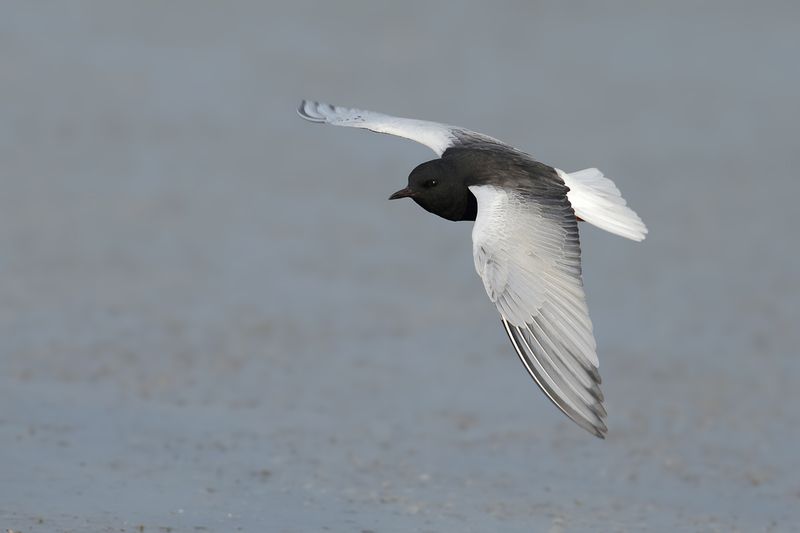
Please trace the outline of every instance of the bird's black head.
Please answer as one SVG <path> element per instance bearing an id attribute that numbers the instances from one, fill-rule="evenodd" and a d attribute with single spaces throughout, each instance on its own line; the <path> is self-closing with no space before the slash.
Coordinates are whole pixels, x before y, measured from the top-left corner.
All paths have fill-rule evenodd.
<path id="1" fill-rule="evenodd" d="M 389 199 L 395 199 L 407 197 L 411 198 L 425 210 L 446 219 L 454 221 L 467 220 L 474 220 L 477 212 L 477 204 L 475 198 L 466 186 L 466 177 L 452 162 L 441 159 L 436 159 L 417 166 L 409 175 L 407 187 L 391 195 Z"/>

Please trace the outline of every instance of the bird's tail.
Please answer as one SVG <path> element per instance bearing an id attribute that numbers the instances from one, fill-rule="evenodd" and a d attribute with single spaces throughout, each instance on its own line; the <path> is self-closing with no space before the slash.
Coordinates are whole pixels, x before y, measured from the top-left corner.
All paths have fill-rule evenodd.
<path id="1" fill-rule="evenodd" d="M 617 235 L 637 241 L 642 241 L 648 232 L 647 228 L 639 217 L 626 203 L 619 190 L 611 180 L 605 177 L 601 171 L 595 168 L 589 168 L 568 174 L 559 170 L 559 174 L 569 188 L 568 198 L 577 216 L 587 222 Z"/>

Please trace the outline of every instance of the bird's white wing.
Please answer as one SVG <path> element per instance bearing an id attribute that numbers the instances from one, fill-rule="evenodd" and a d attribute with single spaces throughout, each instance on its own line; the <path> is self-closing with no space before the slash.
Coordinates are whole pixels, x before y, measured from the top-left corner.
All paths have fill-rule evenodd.
<path id="1" fill-rule="evenodd" d="M 596 348 L 581 279 L 580 248 L 576 217 L 567 198 L 542 198 L 527 194 L 523 191 L 486 185 L 469 186 L 477 200 L 478 210 L 472 234 L 475 266 L 483 281 L 487 294 L 500 312 L 505 330 L 525 367 L 543 391 L 568 417 L 598 437 L 605 437 L 606 427 Z"/>
<path id="2" fill-rule="evenodd" d="M 496 144 L 504 144 L 488 136 L 457 127 L 429 121 L 397 117 L 375 112 L 337 106 L 315 101 L 303 100 L 298 109 L 298 114 L 303 118 L 312 122 L 366 129 L 371 131 L 403 137 L 420 143 L 430 148 L 440 157 L 449 147 L 465 145 L 476 142 L 488 142 Z"/>

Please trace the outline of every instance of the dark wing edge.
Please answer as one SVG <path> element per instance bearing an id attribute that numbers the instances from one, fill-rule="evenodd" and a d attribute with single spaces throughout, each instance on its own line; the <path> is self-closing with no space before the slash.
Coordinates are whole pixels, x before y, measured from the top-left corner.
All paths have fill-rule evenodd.
<path id="1" fill-rule="evenodd" d="M 327 105 L 325 104 L 321 104 L 317 102 L 303 99 L 296 110 L 299 116 L 309 121 L 317 123 L 324 123 L 328 121 L 325 116 L 319 113 L 318 108 L 322 105 Z"/>
<path id="2" fill-rule="evenodd" d="M 558 369 L 558 357 L 551 357 L 544 348 L 542 342 L 527 328 L 512 325 L 506 319 L 501 318 L 504 329 L 521 361 L 530 375 L 552 403 L 568 417 L 581 427 L 599 438 L 604 439 L 608 430 L 605 421 L 607 413 L 603 405 L 603 396 L 599 386 L 601 381 L 596 368 L 586 374 L 592 377 L 592 384 L 584 389 L 583 393 L 574 385 L 574 374 L 569 380 L 564 374 L 564 369 Z M 585 409 L 577 409 L 567 399 L 577 402 Z M 590 400 L 585 393 L 589 394 Z"/>

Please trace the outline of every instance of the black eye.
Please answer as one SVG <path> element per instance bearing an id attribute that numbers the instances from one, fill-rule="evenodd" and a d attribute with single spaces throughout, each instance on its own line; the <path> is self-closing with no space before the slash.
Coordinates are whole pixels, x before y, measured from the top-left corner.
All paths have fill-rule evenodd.
<path id="1" fill-rule="evenodd" d="M 429 179 L 423 183 L 423 186 L 426 188 L 430 188 L 435 187 L 438 183 L 436 179 Z"/>

